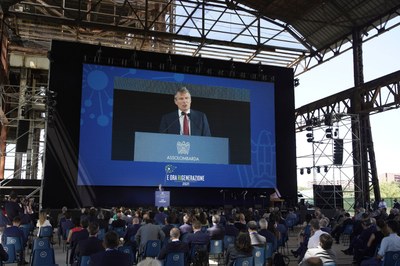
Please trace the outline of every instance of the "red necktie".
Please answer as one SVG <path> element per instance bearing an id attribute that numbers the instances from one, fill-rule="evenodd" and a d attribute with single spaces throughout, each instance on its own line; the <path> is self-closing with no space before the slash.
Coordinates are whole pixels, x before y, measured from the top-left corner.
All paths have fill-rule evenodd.
<path id="1" fill-rule="evenodd" d="M 189 135 L 189 124 L 188 117 L 186 113 L 184 113 L 183 129 L 183 135 Z"/>

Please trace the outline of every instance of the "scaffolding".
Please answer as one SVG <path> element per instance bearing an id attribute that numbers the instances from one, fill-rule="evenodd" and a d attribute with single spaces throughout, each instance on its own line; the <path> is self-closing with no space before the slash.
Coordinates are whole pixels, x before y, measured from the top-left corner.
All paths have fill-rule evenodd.
<path id="1" fill-rule="evenodd" d="M 2 141 L 0 150 L 1 156 L 0 186 L 2 187 L 3 195 L 12 190 L 28 189 L 24 196 L 28 197 L 37 196 L 42 183 L 23 183 L 19 182 L 17 187 L 15 180 L 43 180 L 43 175 L 46 133 L 46 129 L 48 121 L 49 107 L 49 91 L 44 85 L 26 86 L 23 81 L 20 86 L 0 85 L 1 108 L 2 112 L 1 116 L 2 126 L 1 137 Z"/>
<path id="2" fill-rule="evenodd" d="M 307 185 L 313 185 L 314 191 L 314 204 L 331 209 L 342 207 L 353 208 L 355 204 L 354 199 L 355 193 L 363 193 L 364 190 L 357 185 L 354 181 L 355 173 L 362 170 L 362 163 L 354 153 L 361 150 L 353 147 L 360 147 L 361 143 L 359 137 L 354 134 L 352 129 L 355 127 L 360 128 L 359 115 L 343 113 L 331 113 L 318 117 L 314 117 L 307 122 L 306 130 L 298 134 L 298 141 L 304 141 L 309 143 L 311 147 L 309 151 L 302 154 L 298 154 L 297 161 L 299 175 L 312 175 L 312 181 Z"/>

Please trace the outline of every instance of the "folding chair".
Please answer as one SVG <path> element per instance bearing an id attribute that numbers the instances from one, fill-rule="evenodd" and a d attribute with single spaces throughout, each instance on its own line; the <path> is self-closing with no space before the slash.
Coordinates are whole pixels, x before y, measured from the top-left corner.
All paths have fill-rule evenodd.
<path id="1" fill-rule="evenodd" d="M 142 258 L 149 257 L 155 258 L 159 255 L 161 248 L 161 240 L 148 240 L 145 247 Z"/>
<path id="2" fill-rule="evenodd" d="M 223 254 L 224 249 L 223 248 L 223 240 L 210 240 L 210 246 L 209 255 L 213 255 L 215 259 L 215 255 L 217 258 L 217 263 L 219 264 L 220 259 Z"/>
<path id="3" fill-rule="evenodd" d="M 166 258 L 164 264 L 164 266 L 184 266 L 185 264 L 185 258 L 184 253 L 180 252 L 182 253 L 169 253 Z"/>
<path id="4" fill-rule="evenodd" d="M 353 230 L 353 226 L 352 224 L 348 224 L 344 229 L 343 233 L 342 234 L 342 238 L 341 240 L 344 246 L 349 245 L 350 243 L 350 235 L 352 234 Z"/>
<path id="5" fill-rule="evenodd" d="M 253 246 L 253 250 L 252 252 L 254 260 L 254 266 L 264 266 L 266 261 L 266 257 L 265 252 L 266 248 L 264 247 Z"/>
<path id="6" fill-rule="evenodd" d="M 383 263 L 383 266 L 400 266 L 400 251 L 389 251 L 385 252 Z"/>
<path id="7" fill-rule="evenodd" d="M 56 265 L 55 262 L 54 251 L 51 247 L 50 249 L 36 249 L 33 253 L 31 266 L 51 266 Z"/>
<path id="8" fill-rule="evenodd" d="M 90 261 L 90 256 L 81 256 L 79 260 L 80 262 L 79 261 L 79 266 L 85 266 L 89 265 Z"/>
<path id="9" fill-rule="evenodd" d="M 53 234 L 53 230 L 52 226 L 44 226 L 39 228 L 39 238 L 51 238 Z"/>
<path id="10" fill-rule="evenodd" d="M 235 266 L 253 266 L 254 264 L 254 262 L 253 257 L 242 257 L 244 258 L 239 258 L 235 259 L 234 263 L 232 264 Z"/>
<path id="11" fill-rule="evenodd" d="M 8 260 L 3 262 L 3 264 L 6 264 L 13 263 L 17 262 L 17 259 L 15 250 L 15 246 L 12 244 L 5 244 L 3 247 L 6 252 L 7 252 L 8 256 Z"/>

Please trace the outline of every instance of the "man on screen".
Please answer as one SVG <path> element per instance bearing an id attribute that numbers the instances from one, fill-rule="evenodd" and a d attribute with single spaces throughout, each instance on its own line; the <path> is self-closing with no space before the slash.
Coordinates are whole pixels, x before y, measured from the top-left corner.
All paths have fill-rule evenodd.
<path id="1" fill-rule="evenodd" d="M 207 118 L 205 114 L 201 112 L 190 109 L 191 105 L 191 97 L 190 93 L 186 87 L 181 87 L 183 88 L 178 89 L 174 97 L 174 101 L 178 108 L 178 110 L 167 114 L 162 117 L 160 125 L 159 133 L 164 133 L 186 135 L 211 136 L 210 130 Z"/>

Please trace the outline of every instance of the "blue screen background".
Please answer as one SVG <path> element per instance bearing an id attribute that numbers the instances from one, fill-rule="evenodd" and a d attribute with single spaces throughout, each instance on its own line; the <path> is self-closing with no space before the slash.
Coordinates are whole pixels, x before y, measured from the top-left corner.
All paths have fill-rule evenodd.
<path id="1" fill-rule="evenodd" d="M 88 64 L 83 64 L 82 93 L 78 171 L 78 185 L 115 186 L 155 186 L 162 184 L 167 187 L 214 187 L 225 188 L 229 187 L 242 188 L 271 188 L 276 187 L 276 161 L 274 87 L 274 83 L 176 73 L 127 68 L 114 67 Z M 181 83 L 185 83 L 250 90 L 251 134 L 251 165 L 235 165 L 172 163 L 139 162 L 129 161 L 111 160 L 112 120 L 114 81 L 114 77 L 135 78 Z M 197 181 L 167 180 L 167 175 L 183 176 L 202 176 L 205 180 Z"/>

